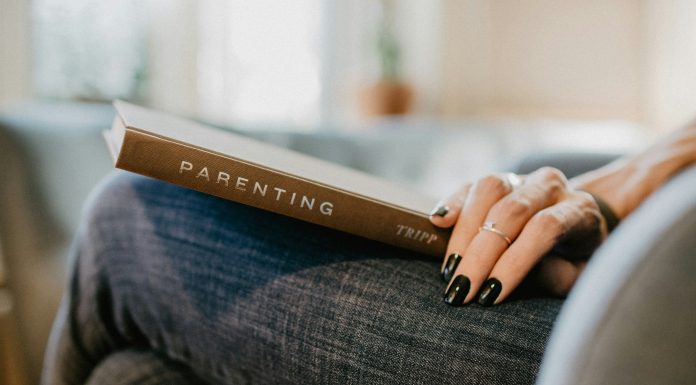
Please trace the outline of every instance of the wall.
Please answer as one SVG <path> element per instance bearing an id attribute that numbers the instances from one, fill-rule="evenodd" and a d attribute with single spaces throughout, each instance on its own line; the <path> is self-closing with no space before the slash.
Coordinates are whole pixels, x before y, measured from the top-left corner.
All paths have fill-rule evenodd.
<path id="1" fill-rule="evenodd" d="M 647 123 L 662 130 L 674 128 L 696 117 L 696 2 L 692 0 L 681 0 L 659 1 L 646 1 L 643 10 L 643 15 L 645 22 L 644 38 L 646 42 L 646 78 L 644 98 L 642 101 L 645 108 Z"/>
<path id="2" fill-rule="evenodd" d="M 445 84 L 443 104 L 443 112 L 453 114 L 537 116 L 544 115 L 567 117 L 598 117 L 611 116 L 632 119 L 640 118 L 639 104 L 641 83 L 639 11 L 633 0 L 614 0 L 609 2 L 600 0 L 529 0 L 517 2 L 495 1 L 447 1 L 446 39 L 444 78 L 456 80 Z"/>
<path id="3" fill-rule="evenodd" d="M 0 5 L 0 107 L 16 102 L 28 96 L 30 92 L 30 25 L 29 21 L 30 3 L 24 0 L 1 0 Z"/>
<path id="4" fill-rule="evenodd" d="M 443 82 L 440 112 L 450 116 L 519 117 L 546 117 L 592 119 L 626 119 L 660 127 L 675 127 L 695 112 L 696 73 L 690 69 L 696 68 L 696 23 L 692 23 L 696 10 L 696 2 L 685 0 L 611 0 L 529 0 L 514 2 L 498 0 L 445 0 L 444 17 Z"/>

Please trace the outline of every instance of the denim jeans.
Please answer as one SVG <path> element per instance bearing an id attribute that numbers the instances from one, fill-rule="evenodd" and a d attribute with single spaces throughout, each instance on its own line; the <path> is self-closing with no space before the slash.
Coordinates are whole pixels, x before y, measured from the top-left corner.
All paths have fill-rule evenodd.
<path id="1" fill-rule="evenodd" d="M 562 301 L 549 298 L 514 300 L 488 309 L 476 305 L 454 308 L 441 301 L 445 285 L 439 274 L 439 260 L 135 175 L 117 173 L 99 186 L 91 197 L 75 242 L 72 277 L 54 326 L 46 357 L 43 380 L 47 384 L 140 384 L 217 383 L 288 384 L 292 383 L 389 384 L 533 384 L 549 333 Z"/>

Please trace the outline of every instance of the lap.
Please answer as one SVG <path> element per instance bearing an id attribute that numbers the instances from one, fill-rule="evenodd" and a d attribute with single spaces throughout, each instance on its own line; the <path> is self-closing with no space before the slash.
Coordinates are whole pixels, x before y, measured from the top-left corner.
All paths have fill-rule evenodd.
<path id="1" fill-rule="evenodd" d="M 146 347 L 172 360 L 183 363 L 210 382 L 293 383 L 533 383 L 547 338 L 562 301 L 551 299 L 532 299 L 512 301 L 490 309 L 473 305 L 456 309 L 442 304 L 444 285 L 439 276 L 439 261 L 410 252 L 191 191 L 143 177 L 119 174 L 101 188 L 94 197 L 78 243 L 79 257 L 74 301 L 84 350 L 103 345 L 93 340 L 103 337 L 85 330 L 95 323 L 106 324 L 110 350 L 131 346 Z"/>

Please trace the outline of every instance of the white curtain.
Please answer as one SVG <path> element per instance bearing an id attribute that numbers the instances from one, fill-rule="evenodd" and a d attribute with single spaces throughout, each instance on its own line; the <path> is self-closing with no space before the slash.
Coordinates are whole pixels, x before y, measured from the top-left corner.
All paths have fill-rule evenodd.
<path id="1" fill-rule="evenodd" d="M 381 9 L 377 0 L 340 1 L 336 0 L 203 0 L 196 2 L 184 0 L 149 0 L 153 5 L 151 12 L 159 16 L 150 20 L 150 100 L 154 105 L 166 109 L 203 117 L 214 122 L 251 128 L 258 127 L 303 130 L 326 129 L 359 124 L 358 96 L 360 88 L 376 80 L 379 71 L 376 53 L 376 31 Z M 440 69 L 441 1 L 403 0 L 396 3 L 397 32 L 401 39 L 404 56 L 404 78 L 417 88 L 416 113 L 435 113 L 439 106 Z"/>

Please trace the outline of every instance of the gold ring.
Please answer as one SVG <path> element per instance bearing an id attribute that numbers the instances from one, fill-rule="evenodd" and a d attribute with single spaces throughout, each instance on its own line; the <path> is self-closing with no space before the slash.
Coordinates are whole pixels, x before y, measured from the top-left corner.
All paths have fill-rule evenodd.
<path id="1" fill-rule="evenodd" d="M 505 240 L 509 247 L 512 243 L 512 240 L 510 238 L 507 234 L 500 230 L 495 228 L 495 222 L 491 221 L 488 221 L 483 224 L 483 226 L 479 227 L 479 232 L 482 231 L 487 231 L 495 234 L 499 236 Z"/>

